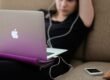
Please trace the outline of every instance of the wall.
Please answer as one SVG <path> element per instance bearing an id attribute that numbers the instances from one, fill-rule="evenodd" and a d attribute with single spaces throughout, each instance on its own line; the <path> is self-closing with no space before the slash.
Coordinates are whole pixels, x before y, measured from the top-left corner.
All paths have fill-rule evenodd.
<path id="1" fill-rule="evenodd" d="M 41 8 L 46 8 L 50 5 L 53 0 L 0 0 L 1 6 L 0 8 L 5 9 L 30 9 L 33 10 L 31 9 L 35 10 Z"/>
<path id="2" fill-rule="evenodd" d="M 1 3 L 3 3 L 1 1 L 3 0 L 0 0 L 0 9 L 2 5 Z"/>

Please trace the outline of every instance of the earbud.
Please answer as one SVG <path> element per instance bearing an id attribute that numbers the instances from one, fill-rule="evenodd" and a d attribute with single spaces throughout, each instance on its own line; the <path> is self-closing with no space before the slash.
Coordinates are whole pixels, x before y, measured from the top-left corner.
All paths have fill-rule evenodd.
<path id="1" fill-rule="evenodd" d="M 45 18 L 49 18 L 50 16 L 50 12 L 48 12 L 45 17 Z"/>

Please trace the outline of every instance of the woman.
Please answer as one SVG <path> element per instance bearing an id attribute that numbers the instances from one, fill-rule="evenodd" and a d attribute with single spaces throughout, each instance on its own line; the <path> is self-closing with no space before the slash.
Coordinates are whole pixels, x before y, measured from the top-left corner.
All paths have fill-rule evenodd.
<path id="1" fill-rule="evenodd" d="M 80 1 L 76 0 L 55 0 L 56 7 L 56 11 L 50 11 L 50 17 L 46 18 L 45 20 L 46 24 L 47 42 L 48 47 L 60 48 L 67 49 L 69 50 L 69 54 L 62 55 L 65 60 L 67 60 L 69 62 L 71 61 L 67 59 L 72 59 L 69 57 L 73 56 L 71 54 L 76 51 L 76 50 L 79 46 L 83 40 L 86 36 L 88 32 L 89 31 L 94 18 L 94 11 L 92 3 L 92 0 L 83 0 L 85 1 L 78 0 Z M 48 15 L 48 11 L 44 10 L 43 10 L 45 14 L 46 17 Z M 50 23 L 49 18 L 51 18 L 52 25 L 50 25 Z"/>
<path id="2" fill-rule="evenodd" d="M 55 1 L 56 10 L 54 11 L 50 11 L 50 13 L 48 11 L 44 10 L 43 11 L 45 14 L 46 29 L 46 33 L 47 43 L 48 47 L 52 47 L 59 48 L 68 49 L 68 52 L 64 53 L 65 54 L 60 55 L 60 58 L 57 58 L 52 61 L 52 64 L 47 67 L 43 68 L 40 72 L 39 69 L 34 66 L 34 67 L 30 65 L 26 64 L 19 63 L 15 61 L 7 60 L 9 61 L 1 61 L 0 64 L 2 64 L 2 66 L 1 71 L 3 76 L 9 75 L 8 73 L 10 73 L 10 75 L 14 75 L 16 76 L 16 73 L 20 73 L 17 76 L 17 78 L 23 77 L 28 78 L 34 78 L 38 79 L 39 76 L 40 78 L 40 80 L 51 80 L 52 77 L 56 77 L 68 71 L 69 67 L 64 64 L 66 63 L 70 63 L 72 56 L 80 45 L 81 43 L 87 35 L 90 30 L 90 28 L 92 24 L 94 17 L 94 11 L 93 7 L 92 0 L 56 0 Z M 56 67 L 52 67 L 52 66 L 57 64 L 59 60 L 60 59 L 61 59 L 61 63 Z M 51 76 L 48 74 L 50 70 L 50 68 L 52 69 Z M 49 17 L 48 14 L 50 14 L 51 15 Z M 7 65 L 8 67 L 10 69 L 7 69 Z M 11 76 L 10 76 L 11 78 L 13 77 Z M 45 64 L 47 64 L 46 62 Z"/>
<path id="3" fill-rule="evenodd" d="M 81 43 L 87 35 L 90 30 L 90 28 L 92 24 L 94 17 L 94 11 L 93 7 L 92 0 L 55 0 L 55 9 L 57 10 L 51 11 L 41 10 L 45 13 L 46 19 L 45 17 L 46 27 L 46 31 L 47 43 L 48 47 L 60 48 L 67 49 L 68 49 L 68 52 L 64 53 L 59 57 L 63 58 L 66 62 L 70 63 L 72 57 L 77 49 L 80 45 Z M 57 70 L 53 70 L 53 77 L 55 77 L 68 71 L 68 67 L 64 66 L 64 65 L 61 60 L 61 65 L 58 65 L 57 67 L 53 67 L 58 69 Z M 53 65 L 58 63 L 57 58 L 55 62 Z M 50 13 L 50 17 L 49 15 Z M 60 73 L 59 71 L 60 69 Z"/>

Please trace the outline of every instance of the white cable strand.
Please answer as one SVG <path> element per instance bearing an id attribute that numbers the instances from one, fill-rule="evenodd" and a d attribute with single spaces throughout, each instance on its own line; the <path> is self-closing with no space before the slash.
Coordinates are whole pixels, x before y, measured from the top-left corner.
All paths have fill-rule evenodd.
<path id="1" fill-rule="evenodd" d="M 66 36 L 71 32 L 74 27 L 74 26 L 77 21 L 79 17 L 79 14 L 73 22 L 71 26 L 70 27 L 70 28 L 66 33 L 62 35 L 56 36 L 50 38 L 49 33 L 50 30 L 52 26 L 52 21 L 50 21 L 50 23 L 48 31 L 48 38 L 47 43 L 49 43 L 49 46 L 52 48 L 51 40 L 58 38 L 60 38 Z M 50 20 L 51 20 L 51 19 L 50 18 Z"/>
<path id="2" fill-rule="evenodd" d="M 58 57 L 58 63 L 54 65 L 51 66 L 49 70 L 49 75 L 51 79 L 55 79 L 53 78 L 51 72 L 52 74 L 52 68 L 59 65 L 60 63 L 60 57 Z"/>
<path id="3" fill-rule="evenodd" d="M 71 68 L 73 67 L 73 66 L 65 61 L 62 57 L 58 57 L 58 63 L 51 66 L 49 70 L 49 75 L 51 79 L 54 79 L 54 77 L 52 77 L 52 68 L 53 68 L 59 65 L 61 61 L 61 60 L 67 65 Z"/>
<path id="4" fill-rule="evenodd" d="M 70 67 L 70 68 L 74 67 L 72 65 L 68 63 L 60 56 L 60 57 L 64 63 Z"/>
<path id="5" fill-rule="evenodd" d="M 52 24 L 51 16 L 50 12 L 51 8 L 55 5 L 55 1 L 54 0 L 50 6 L 49 6 L 47 10 L 48 10 L 48 12 L 46 16 L 46 18 L 49 18 L 49 26 L 47 32 L 47 36 L 49 40 L 50 36 L 49 34 Z M 51 49 L 52 47 L 52 46 L 51 42 L 47 40 L 47 44 Z"/>
<path id="6" fill-rule="evenodd" d="M 50 10 L 53 6 L 55 3 L 56 2 L 53 2 L 48 9 L 48 12 L 46 17 L 49 18 L 49 26 L 47 32 L 47 38 L 48 36 L 47 45 L 52 48 L 53 48 L 51 41 L 51 40 L 62 37 L 66 36 L 71 32 L 74 27 L 74 26 L 77 21 L 79 17 L 79 15 L 76 16 L 76 18 L 72 23 L 72 25 L 71 25 L 69 30 L 64 34 L 57 36 L 53 36 L 55 37 L 50 38 L 50 34 L 49 34 L 52 26 L 52 22 L 51 17 Z M 49 70 L 49 75 L 51 79 L 55 79 L 53 78 L 51 72 L 52 74 L 52 68 L 59 65 L 61 61 L 62 60 L 66 65 L 70 66 L 71 69 L 72 65 L 67 63 L 62 57 L 58 57 L 58 63 L 54 65 L 51 66 Z"/>
<path id="7" fill-rule="evenodd" d="M 55 36 L 51 38 L 50 37 L 50 33 L 49 35 L 50 31 L 50 30 L 53 24 L 52 23 L 50 11 L 53 6 L 55 5 L 55 1 L 54 0 L 50 6 L 49 6 L 47 10 L 48 10 L 47 16 L 45 16 L 49 18 L 49 26 L 47 32 L 47 38 L 48 36 L 47 45 L 51 48 L 53 48 L 51 41 L 51 40 L 62 37 L 66 36 L 71 32 L 74 27 L 74 26 L 78 19 L 79 15 L 78 14 L 76 18 L 72 23 L 72 25 L 71 25 L 69 30 L 64 34 L 63 35 Z"/>
<path id="8" fill-rule="evenodd" d="M 47 31 L 47 35 L 48 39 L 50 39 L 50 33 L 49 35 L 50 31 L 50 30 L 52 26 L 52 22 L 51 18 L 49 18 L 49 26 Z M 50 40 L 48 41 L 47 39 L 47 45 L 51 48 L 52 48 L 52 44 L 51 44 Z M 50 13 L 49 12 L 49 17 L 50 17 Z"/>

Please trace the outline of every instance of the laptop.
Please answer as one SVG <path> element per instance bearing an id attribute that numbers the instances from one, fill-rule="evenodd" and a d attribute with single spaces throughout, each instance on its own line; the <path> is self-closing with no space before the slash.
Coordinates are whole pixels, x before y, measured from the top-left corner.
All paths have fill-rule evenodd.
<path id="1" fill-rule="evenodd" d="M 23 10 L 0 10 L 0 57 L 3 58 L 15 59 L 18 60 L 30 63 L 35 64 L 40 61 L 47 61 L 54 57 L 55 57 L 67 51 L 67 49 L 48 48 L 47 49 L 46 43 L 45 26 L 44 16 L 43 12 L 39 11 Z"/>

